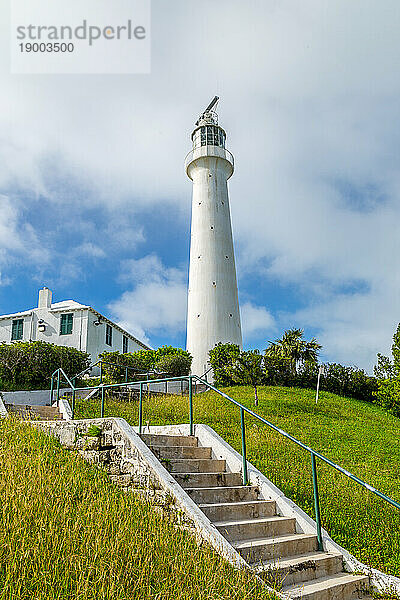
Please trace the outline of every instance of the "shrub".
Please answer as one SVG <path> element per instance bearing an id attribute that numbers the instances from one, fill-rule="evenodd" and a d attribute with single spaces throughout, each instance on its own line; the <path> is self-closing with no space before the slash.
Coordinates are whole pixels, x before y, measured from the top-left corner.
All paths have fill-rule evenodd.
<path id="1" fill-rule="evenodd" d="M 166 354 L 159 359 L 155 365 L 155 369 L 160 373 L 168 375 L 166 376 L 176 377 L 190 374 L 192 359 L 191 355 L 177 354 Z"/>
<path id="2" fill-rule="evenodd" d="M 343 366 L 336 363 L 326 364 L 326 374 L 321 381 L 321 389 L 347 397 L 351 397 L 370 402 L 374 402 L 375 398 L 374 394 L 378 387 L 376 378 L 368 375 L 364 370 L 349 366 Z"/>
<path id="3" fill-rule="evenodd" d="M 143 374 L 151 372 L 156 369 L 168 372 L 167 365 L 170 365 L 171 372 L 185 370 L 185 372 L 171 375 L 176 376 L 188 374 L 192 359 L 191 355 L 186 351 L 182 349 L 169 346 L 163 346 L 155 350 L 141 350 L 131 353 L 122 354 L 118 351 L 114 352 L 104 352 L 98 357 L 112 365 L 103 364 L 103 373 L 104 381 L 108 383 L 121 383 L 125 381 L 126 375 L 126 367 L 130 367 L 128 374 L 129 381 L 139 380 L 143 378 Z M 159 368 L 159 362 L 166 359 L 165 368 Z M 177 359 L 175 362 L 175 367 L 171 367 L 177 357 L 181 358 L 180 363 Z M 185 366 L 189 363 L 189 367 Z"/>
<path id="4" fill-rule="evenodd" d="M 15 342 L 8 344 L 4 342 L 0 344 L 0 384 L 3 390 L 49 388 L 51 375 L 56 369 L 61 367 L 70 378 L 90 365 L 90 358 L 89 354 L 70 347 L 56 345 L 40 341 L 33 342 Z"/>
<path id="5" fill-rule="evenodd" d="M 239 357 L 240 351 L 239 345 L 228 343 L 222 344 L 220 341 L 213 349 L 209 351 L 209 357 L 214 376 L 214 382 L 216 386 L 222 386 L 229 387 L 237 384 L 237 383 L 229 372 L 229 371 L 235 358 Z"/>
<path id="6" fill-rule="evenodd" d="M 306 388 L 316 389 L 319 365 L 313 360 L 309 360 L 298 363 L 295 371 L 292 359 L 274 352 L 266 351 L 265 357 L 260 357 L 264 375 L 258 377 L 258 385 L 263 383 L 267 385 Z M 351 397 L 369 402 L 376 402 L 375 395 L 378 388 L 377 379 L 368 375 L 365 371 L 356 367 L 342 365 L 335 363 L 325 365 L 325 376 L 321 377 L 320 385 L 321 389 L 347 397 Z M 210 361 L 214 371 L 215 385 L 226 386 L 253 384 L 250 380 L 239 373 L 240 369 L 236 368 L 239 364 L 239 357 L 247 353 L 240 352 L 239 347 L 233 344 L 223 344 L 219 343 L 209 353 Z M 247 351 L 252 354 L 258 351 Z"/>
<path id="7" fill-rule="evenodd" d="M 253 351 L 241 351 L 238 355 L 233 357 L 231 364 L 227 367 L 228 372 L 232 379 L 240 385 L 251 385 L 254 390 L 254 394 L 255 406 L 258 406 L 258 399 L 257 388 L 263 381 L 264 376 L 263 365 L 263 357 L 257 349 Z"/>
<path id="8" fill-rule="evenodd" d="M 392 352 L 392 360 L 378 353 L 378 363 L 374 370 L 377 377 L 377 389 L 374 394 L 378 404 L 395 415 L 400 417 L 400 322 L 393 337 Z"/>

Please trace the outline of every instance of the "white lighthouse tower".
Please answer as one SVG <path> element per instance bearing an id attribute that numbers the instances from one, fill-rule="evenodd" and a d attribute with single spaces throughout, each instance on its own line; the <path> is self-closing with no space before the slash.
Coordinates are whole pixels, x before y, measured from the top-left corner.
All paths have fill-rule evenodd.
<path id="1" fill-rule="evenodd" d="M 208 352 L 219 342 L 230 342 L 242 346 L 242 338 L 235 263 L 227 181 L 234 172 L 234 160 L 232 155 L 225 147 L 226 133 L 218 124 L 218 116 L 214 110 L 218 101 L 216 96 L 198 120 L 192 135 L 193 149 L 186 158 L 185 165 L 187 175 L 193 182 L 191 237 L 188 301 L 187 334 L 187 350 L 193 355 L 192 373 L 201 376 L 209 366 Z"/>

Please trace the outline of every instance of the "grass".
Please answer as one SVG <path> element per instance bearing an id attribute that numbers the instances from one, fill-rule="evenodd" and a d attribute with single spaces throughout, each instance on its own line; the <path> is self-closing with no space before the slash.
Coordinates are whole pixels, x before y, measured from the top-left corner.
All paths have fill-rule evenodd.
<path id="1" fill-rule="evenodd" d="M 319 404 L 315 406 L 315 393 L 311 390 L 277 387 L 268 387 L 259 389 L 258 413 L 394 499 L 400 502 L 400 420 L 375 406 L 324 392 L 320 393 Z M 323 525 L 334 539 L 366 564 L 393 575 L 400 576 L 400 512 L 396 509 L 325 464 L 318 462 L 321 509 Z M 314 517 L 310 455 L 266 426 L 246 416 L 248 459 L 310 515 Z M 239 409 L 212 391 L 195 397 L 194 404 L 195 422 L 208 424 L 240 452 L 240 418 Z M 182 423 L 188 422 L 188 397 L 167 396 L 146 399 L 143 404 L 143 422 L 149 421 L 151 425 Z M 136 426 L 138 419 L 137 402 L 131 403 L 118 402 L 109 397 L 106 402 L 106 416 L 120 416 Z M 247 387 L 236 387 L 223 390 L 254 410 L 254 397 L 252 389 Z M 77 406 L 77 418 L 99 416 L 99 399 L 92 399 L 84 405 L 81 401 Z"/>
<path id="2" fill-rule="evenodd" d="M 11 416 L 0 424 L 0 600 L 185 600 L 228 599 L 265 600 L 272 597 L 248 572 L 235 570 L 206 545 L 198 545 L 188 532 L 178 528 L 149 503 L 117 488 L 105 473 L 88 464 L 76 453 L 63 449 L 58 442 Z"/>

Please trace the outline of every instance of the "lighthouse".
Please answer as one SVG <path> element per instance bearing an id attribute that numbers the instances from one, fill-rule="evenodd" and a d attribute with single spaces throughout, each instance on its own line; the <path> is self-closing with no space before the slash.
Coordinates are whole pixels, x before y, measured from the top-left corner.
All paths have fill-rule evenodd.
<path id="1" fill-rule="evenodd" d="M 202 376 L 209 366 L 208 352 L 219 342 L 236 344 L 242 347 L 242 338 L 235 262 L 227 181 L 232 176 L 234 169 L 234 160 L 232 155 L 226 148 L 226 132 L 218 125 L 218 116 L 215 110 L 219 97 L 215 97 L 197 121 L 191 137 L 193 146 L 185 161 L 186 173 L 193 183 L 190 257 L 188 296 L 187 334 L 187 349 L 193 357 L 192 374 Z"/>

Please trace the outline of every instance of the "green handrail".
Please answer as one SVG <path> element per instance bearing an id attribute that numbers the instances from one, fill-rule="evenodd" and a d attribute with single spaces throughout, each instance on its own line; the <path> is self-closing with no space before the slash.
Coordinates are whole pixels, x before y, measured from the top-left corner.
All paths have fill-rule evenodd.
<path id="1" fill-rule="evenodd" d="M 318 545 L 319 549 L 323 550 L 323 544 L 320 505 L 317 472 L 317 458 L 330 466 L 396 508 L 400 510 L 400 503 L 394 500 L 367 483 L 288 433 L 218 389 L 200 377 L 195 375 L 164 378 L 152 380 L 135 381 L 116 384 L 101 384 L 101 416 L 104 416 L 105 393 L 106 389 L 132 385 L 139 386 L 139 435 L 142 431 L 143 391 L 143 384 L 168 382 L 169 381 L 188 381 L 189 409 L 189 427 L 190 435 L 194 435 L 193 400 L 193 380 L 197 381 L 238 407 L 240 411 L 242 448 L 242 459 L 243 463 L 242 472 L 244 485 L 248 484 L 248 471 L 246 445 L 245 413 L 260 421 L 281 435 L 310 453 L 311 459 L 313 490 L 316 520 Z M 77 391 L 93 390 L 93 387 L 82 387 L 76 388 L 71 382 L 62 369 L 57 369 L 52 375 L 52 385 L 51 394 L 53 394 L 53 378 L 57 373 L 57 399 L 59 395 L 61 379 L 61 373 L 70 385 L 73 391 L 73 403 L 72 412 L 74 417 L 75 399 Z"/>
<path id="2" fill-rule="evenodd" d="M 316 514 L 316 518 L 318 542 L 320 549 L 322 549 L 322 536 L 320 510 L 320 505 L 318 489 L 317 477 L 316 458 L 318 458 L 332 467 L 355 482 L 395 507 L 400 509 L 400 503 L 394 500 L 332 461 L 320 453 L 314 450 L 296 438 L 270 422 L 253 411 L 219 390 L 198 376 L 193 376 L 199 381 L 218 394 L 237 406 L 242 410 L 257 419 L 296 444 L 311 453 L 313 480 L 314 499 Z"/>

